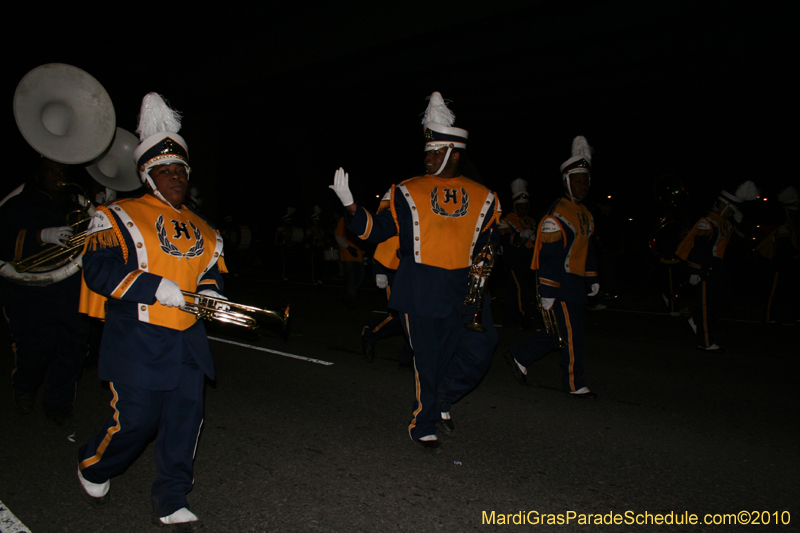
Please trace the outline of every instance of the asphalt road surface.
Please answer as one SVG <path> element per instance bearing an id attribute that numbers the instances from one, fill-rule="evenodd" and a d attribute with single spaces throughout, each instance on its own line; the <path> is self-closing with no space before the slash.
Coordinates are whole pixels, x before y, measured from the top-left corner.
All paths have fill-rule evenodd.
<path id="1" fill-rule="evenodd" d="M 206 418 L 195 460 L 195 484 L 188 501 L 209 532 L 535 531 L 556 532 L 800 531 L 799 417 L 800 327 L 759 325 L 752 307 L 739 304 L 722 323 L 720 337 L 726 353 L 710 355 L 696 350 L 683 318 L 669 317 L 647 285 L 631 286 L 603 311 L 587 311 L 586 377 L 598 400 L 579 400 L 559 391 L 560 370 L 555 352 L 531 367 L 528 386 L 517 385 L 501 354 L 531 331 L 502 328 L 493 364 L 481 385 L 451 410 L 458 434 L 444 441 L 443 453 L 428 456 L 407 436 L 414 387 L 412 371 L 397 369 L 398 338 L 382 341 L 372 364 L 362 359 L 359 331 L 386 304 L 379 290 L 361 289 L 359 311 L 345 312 L 341 304 L 342 287 L 232 279 L 227 292 L 233 301 L 274 309 L 291 301 L 294 325 L 287 341 L 270 332 L 257 338 L 245 338 L 228 329 L 209 328 L 212 336 L 332 363 L 326 365 L 211 340 L 218 378 L 206 388 Z M 7 402 L 2 412 L 0 500 L 32 533 L 151 531 L 149 493 L 155 474 L 152 443 L 126 473 L 111 480 L 112 503 L 102 510 L 93 510 L 81 498 L 76 478 L 76 449 L 98 431 L 109 414 L 108 394 L 90 367 L 80 380 L 73 424 L 63 429 L 46 420 L 39 407 L 29 416 L 18 415 L 11 403 L 10 374 L 14 361 L 4 336 L 0 353 L 0 398 Z M 768 524 L 733 527 L 732 519 Z"/>

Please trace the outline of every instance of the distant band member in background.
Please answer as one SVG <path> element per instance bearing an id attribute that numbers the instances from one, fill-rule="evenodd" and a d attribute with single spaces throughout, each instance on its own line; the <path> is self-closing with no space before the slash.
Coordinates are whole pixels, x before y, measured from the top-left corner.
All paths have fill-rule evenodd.
<path id="1" fill-rule="evenodd" d="M 203 321 L 180 309 L 187 303 L 182 290 L 223 299 L 221 274 L 226 270 L 222 259 L 223 241 L 211 225 L 185 203 L 189 181 L 188 150 L 185 140 L 177 133 L 180 127 L 179 116 L 154 92 L 144 98 L 137 131 L 142 141 L 133 154 L 147 192 L 141 197 L 119 201 L 97 211 L 88 230 L 84 259 L 83 311 L 106 319 L 98 370 L 99 378 L 110 383 L 112 414 L 101 431 L 78 451 L 78 475 L 85 500 L 96 509 L 109 503 L 110 478 L 122 473 L 135 460 L 154 435 L 157 478 L 151 489 L 153 523 L 182 531 L 192 531 L 203 525 L 189 509 L 186 496 L 193 486 L 193 459 L 203 420 L 204 377 L 215 378 L 215 371 Z"/>
<path id="2" fill-rule="evenodd" d="M 399 247 L 399 238 L 395 236 L 378 244 L 374 252 L 372 264 L 375 282 L 377 287 L 386 291 L 387 301 L 391 299 L 391 289 L 396 271 L 399 265 L 399 258 L 397 254 Z M 375 358 L 376 343 L 380 340 L 404 334 L 398 311 L 390 308 L 385 316 L 366 324 L 362 328 L 362 350 L 365 360 L 371 363 Z M 398 355 L 399 368 L 413 368 L 413 352 L 404 336 L 404 343 Z M 379 212 L 389 207 L 390 190 L 381 201 L 378 211 Z"/>
<path id="3" fill-rule="evenodd" d="M 323 283 L 324 271 L 323 254 L 324 248 L 324 231 L 320 224 L 320 219 L 321 209 L 315 204 L 310 220 L 310 224 L 305 232 L 304 243 L 306 259 L 306 264 L 310 271 L 310 280 L 313 285 L 320 285 Z"/>
<path id="4" fill-rule="evenodd" d="M 591 240 L 594 227 L 593 215 L 582 202 L 589 194 L 592 150 L 583 136 L 573 139 L 572 156 L 560 166 L 564 193 L 550 208 L 539 224 L 531 267 L 538 275 L 538 291 L 545 309 L 554 309 L 561 333 L 565 336 L 566 345 L 561 348 L 562 390 L 577 398 L 593 398 L 597 395 L 587 387 L 583 376 L 584 314 L 587 296 L 595 296 L 599 291 L 596 262 Z M 519 384 L 526 384 L 528 367 L 558 346 L 558 340 L 541 329 L 532 337 L 512 347 L 505 356 Z"/>
<path id="5" fill-rule="evenodd" d="M 506 280 L 506 301 L 503 327 L 517 325 L 527 328 L 531 327 L 531 306 L 532 295 L 530 290 L 532 273 L 530 269 L 536 233 L 536 221 L 528 215 L 529 199 L 526 180 L 519 178 L 511 182 L 513 208 L 513 212 L 506 214 L 499 224 Z"/>
<path id="6" fill-rule="evenodd" d="M 697 288 L 696 296 L 689 324 L 696 338 L 698 349 L 710 352 L 718 352 L 722 349 L 715 341 L 715 333 L 714 329 L 719 318 L 731 305 L 733 298 L 729 271 L 723 259 L 729 242 L 735 232 L 743 236 L 730 220 L 732 217 L 738 225 L 744 217 L 740 207 L 744 201 L 756 200 L 760 192 L 752 181 L 747 181 L 738 187 L 735 194 L 722 190 L 712 210 L 698 221 L 678 247 L 676 255 L 687 263 L 690 273 L 689 283 Z"/>
<path id="7" fill-rule="evenodd" d="M 339 219 L 335 233 L 335 240 L 339 246 L 340 262 L 343 271 L 344 285 L 344 303 L 347 310 L 356 309 L 358 297 L 358 290 L 362 284 L 365 277 L 364 252 L 358 242 L 358 237 L 348 229 L 346 219 L 351 218 L 350 214 L 346 213 Z"/>
<path id="8" fill-rule="evenodd" d="M 764 318 L 766 323 L 777 323 L 781 318 L 785 322 L 800 323 L 800 276 L 800 249 L 798 245 L 798 219 L 800 219 L 800 197 L 795 187 L 787 187 L 779 193 L 778 200 L 784 212 L 784 221 L 776 228 L 757 246 L 756 251 L 769 261 L 771 280 Z"/>

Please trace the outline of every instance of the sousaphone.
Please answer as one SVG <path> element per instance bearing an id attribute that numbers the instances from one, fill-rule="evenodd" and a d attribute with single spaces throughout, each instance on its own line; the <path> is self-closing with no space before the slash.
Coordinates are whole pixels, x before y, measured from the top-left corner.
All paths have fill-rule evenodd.
<path id="1" fill-rule="evenodd" d="M 101 84 L 93 77 L 79 68 L 67 64 L 53 63 L 35 68 L 25 75 L 18 85 L 15 94 L 13 104 L 14 115 L 20 132 L 31 147 L 44 157 L 60 163 L 71 165 L 84 164 L 101 158 L 111 143 L 116 131 L 115 111 L 110 98 Z M 74 246 L 66 257 L 60 257 L 52 263 L 20 272 L 10 263 L 0 261 L 0 275 L 16 283 L 30 285 L 48 285 L 67 278 L 76 273 L 81 267 L 82 244 Z"/>

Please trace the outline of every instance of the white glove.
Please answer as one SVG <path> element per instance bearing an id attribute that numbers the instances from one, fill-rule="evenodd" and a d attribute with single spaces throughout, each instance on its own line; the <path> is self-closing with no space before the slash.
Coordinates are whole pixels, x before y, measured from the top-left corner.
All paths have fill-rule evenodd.
<path id="1" fill-rule="evenodd" d="M 378 288 L 383 289 L 385 289 L 388 285 L 388 279 L 387 275 L 383 274 L 377 274 L 375 277 L 375 281 Z"/>
<path id="2" fill-rule="evenodd" d="M 698 285 L 700 283 L 701 279 L 700 275 L 694 274 L 695 275 L 691 275 L 689 279 L 689 283 L 694 286 Z"/>
<path id="3" fill-rule="evenodd" d="M 228 298 L 211 289 L 205 289 L 197 293 L 213 298 L 224 300 L 228 301 Z M 225 311 L 230 310 L 230 306 L 220 303 L 216 303 L 215 308 L 219 310 Z M 198 303 L 197 298 L 195 298 L 195 303 Z"/>
<path id="4" fill-rule="evenodd" d="M 530 239 L 533 234 L 533 231 L 529 229 L 526 229 L 520 232 L 520 236 L 521 238 L 526 240 Z"/>
<path id="5" fill-rule="evenodd" d="M 737 210 L 736 212 L 735 210 L 733 217 L 735 221 L 737 224 L 742 222 L 743 218 L 743 214 L 741 211 Z"/>
<path id="6" fill-rule="evenodd" d="M 591 289 L 587 296 L 592 297 L 598 294 L 600 285 L 598 284 L 600 283 L 594 283 L 591 285 Z"/>
<path id="7" fill-rule="evenodd" d="M 169 307 L 183 307 L 186 302 L 179 285 L 174 281 L 166 278 L 162 278 L 155 295 L 158 302 Z"/>
<path id="8" fill-rule="evenodd" d="M 66 248 L 68 240 L 73 236 L 74 232 L 73 228 L 66 226 L 62 226 L 60 227 L 55 227 L 45 228 L 40 231 L 40 238 L 42 242 L 54 244 Z"/>
<path id="9" fill-rule="evenodd" d="M 550 310 L 554 304 L 555 300 L 555 298 L 542 298 L 541 301 L 542 301 L 542 305 L 545 310 Z"/>
<path id="10" fill-rule="evenodd" d="M 341 167 L 335 172 L 334 179 L 334 184 L 329 186 L 336 193 L 343 205 L 346 207 L 353 204 L 354 200 L 351 192 L 349 188 L 349 176 Z"/>

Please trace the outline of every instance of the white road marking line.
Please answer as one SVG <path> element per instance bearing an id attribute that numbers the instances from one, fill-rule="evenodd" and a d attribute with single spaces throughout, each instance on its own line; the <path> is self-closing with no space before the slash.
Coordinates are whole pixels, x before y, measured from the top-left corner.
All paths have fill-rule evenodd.
<path id="1" fill-rule="evenodd" d="M 5 533 L 30 533 L 30 530 L 18 520 L 16 516 L 0 501 L 0 532 Z"/>
<path id="2" fill-rule="evenodd" d="M 334 364 L 333 362 L 324 361 L 279 351 L 260 347 L 248 344 L 238 342 L 215 337 L 208 336 L 209 340 L 214 340 L 220 342 L 265 352 L 281 355 L 287 357 L 305 361 L 323 365 L 330 366 Z"/>

